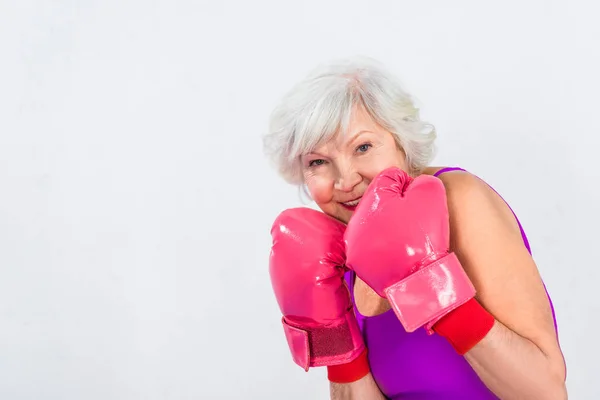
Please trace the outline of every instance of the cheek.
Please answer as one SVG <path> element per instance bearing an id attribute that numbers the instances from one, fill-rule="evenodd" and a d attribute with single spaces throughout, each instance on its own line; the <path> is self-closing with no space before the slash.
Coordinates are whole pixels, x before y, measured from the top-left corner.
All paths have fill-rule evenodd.
<path id="1" fill-rule="evenodd" d="M 322 204 L 327 203 L 331 201 L 333 196 L 333 188 L 334 184 L 331 180 L 323 177 L 314 176 L 308 177 L 305 180 L 309 193 L 314 201 L 318 204 Z"/>
<path id="2" fill-rule="evenodd" d="M 362 170 L 361 175 L 366 179 L 370 181 L 382 171 L 391 167 L 397 167 L 406 171 L 406 165 L 404 153 L 402 151 L 393 149 L 387 148 L 374 154 L 365 161 L 361 169 Z"/>

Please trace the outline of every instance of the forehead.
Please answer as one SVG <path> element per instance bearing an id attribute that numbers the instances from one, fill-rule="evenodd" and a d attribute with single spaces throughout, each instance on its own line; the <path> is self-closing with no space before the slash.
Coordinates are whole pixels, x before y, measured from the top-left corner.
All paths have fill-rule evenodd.
<path id="1" fill-rule="evenodd" d="M 333 142 L 338 146 L 354 141 L 356 138 L 365 134 L 370 134 L 379 135 L 383 134 L 385 130 L 375 122 L 375 121 L 363 107 L 355 107 L 350 115 L 348 122 L 344 130 L 337 133 L 329 142 Z"/>
<path id="2" fill-rule="evenodd" d="M 358 138 L 366 133 L 377 135 L 383 134 L 385 130 L 375 122 L 375 121 L 362 105 L 355 105 L 344 115 L 338 115 L 337 123 L 333 124 L 329 124 L 329 128 L 335 126 L 333 130 L 324 130 L 316 129 L 321 133 L 317 134 L 314 129 L 311 134 L 307 134 L 306 137 L 319 138 L 311 145 L 306 146 L 300 154 L 323 153 L 330 153 L 344 150 Z M 312 128 L 321 128 L 320 124 L 317 125 Z"/>
<path id="3" fill-rule="evenodd" d="M 354 146 L 364 140 L 374 141 L 373 139 L 378 143 L 383 142 L 387 142 L 386 138 L 388 134 L 388 132 L 381 129 L 362 129 L 358 128 L 354 130 L 349 130 L 343 134 L 340 133 L 317 146 L 313 152 L 323 154 L 331 154 L 354 150 Z"/>
<path id="4" fill-rule="evenodd" d="M 348 132 L 351 136 L 353 130 L 359 130 L 371 128 L 378 126 L 369 113 L 361 106 L 353 108 L 351 113 L 348 125 Z"/>

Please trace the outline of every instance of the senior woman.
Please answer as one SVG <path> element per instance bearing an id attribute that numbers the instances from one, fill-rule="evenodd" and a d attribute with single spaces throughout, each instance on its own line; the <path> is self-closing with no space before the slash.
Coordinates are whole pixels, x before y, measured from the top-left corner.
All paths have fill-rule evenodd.
<path id="1" fill-rule="evenodd" d="M 283 330 L 295 363 L 304 368 L 326 366 L 332 399 L 567 399 L 565 383 L 566 368 L 559 344 L 553 307 L 531 253 L 525 233 L 508 204 L 485 182 L 463 169 L 430 166 L 436 133 L 434 127 L 420 119 L 413 100 L 386 69 L 371 59 L 357 58 L 325 64 L 312 72 L 284 97 L 271 116 L 270 130 L 265 137 L 265 149 L 286 182 L 303 186 L 321 211 L 301 207 L 284 210 L 273 223 L 270 262 L 271 282 L 281 311 Z"/>

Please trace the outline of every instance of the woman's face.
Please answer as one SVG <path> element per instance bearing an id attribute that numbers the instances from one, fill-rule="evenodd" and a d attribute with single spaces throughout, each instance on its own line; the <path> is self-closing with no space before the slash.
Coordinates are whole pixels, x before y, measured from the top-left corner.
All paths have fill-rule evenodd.
<path id="1" fill-rule="evenodd" d="M 375 123 L 364 109 L 356 108 L 351 118 L 347 135 L 342 135 L 316 149 L 301 158 L 305 183 L 312 198 L 323 212 L 345 223 L 349 221 L 357 205 L 372 179 L 380 172 L 386 168 L 394 166 L 406 170 L 405 154 L 397 145 L 391 133 Z"/>

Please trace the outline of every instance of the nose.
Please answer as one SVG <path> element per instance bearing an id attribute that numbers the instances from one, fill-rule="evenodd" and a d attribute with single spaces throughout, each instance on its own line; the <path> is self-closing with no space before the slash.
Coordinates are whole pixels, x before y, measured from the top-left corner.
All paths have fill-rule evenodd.
<path id="1" fill-rule="evenodd" d="M 357 184 L 361 182 L 362 178 L 360 174 L 355 170 L 351 168 L 341 171 L 334 185 L 334 189 L 346 192 L 351 192 Z"/>

